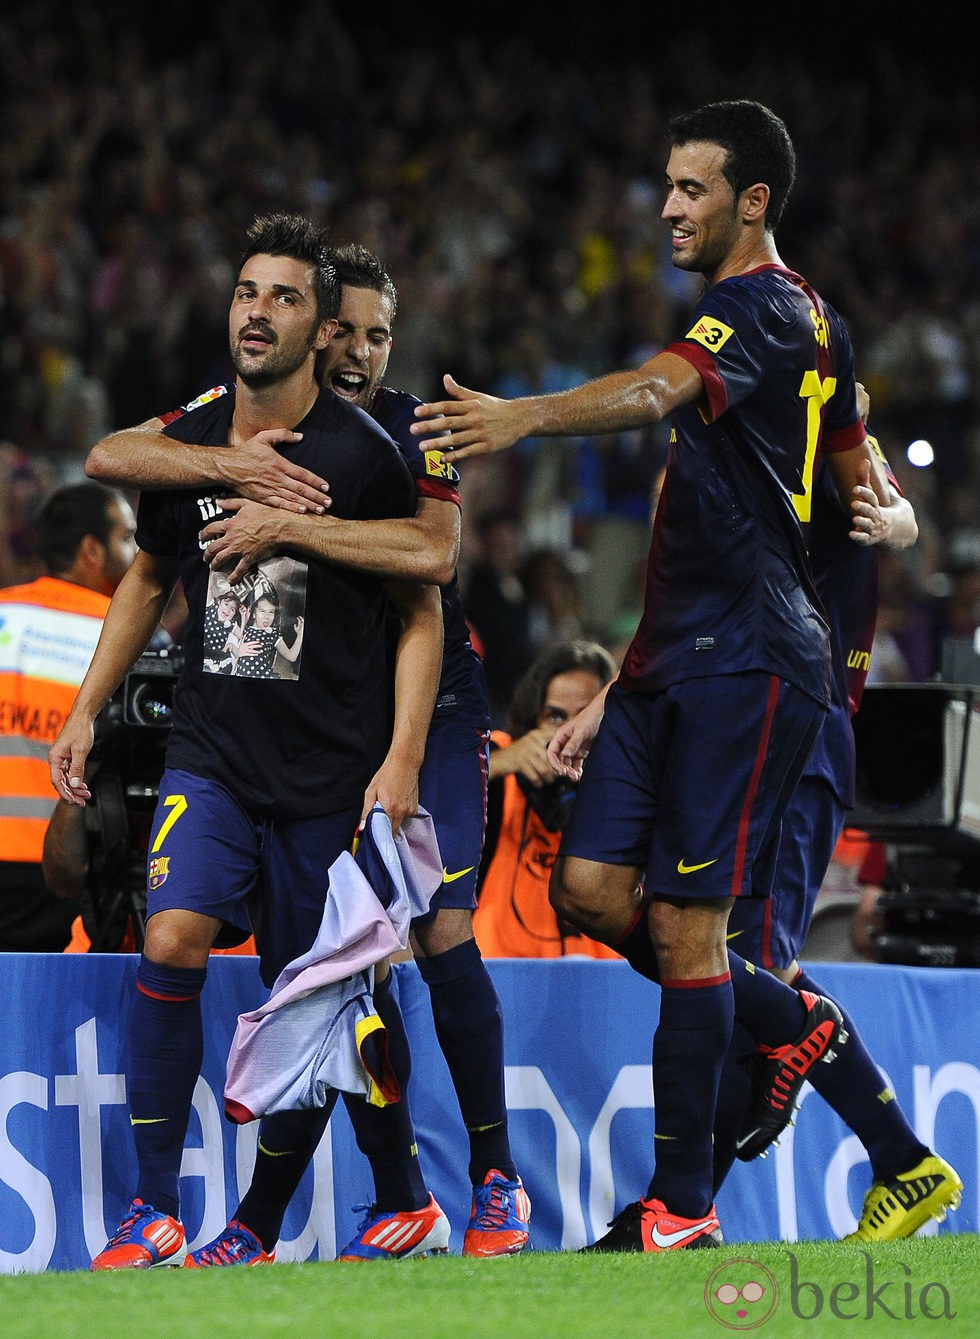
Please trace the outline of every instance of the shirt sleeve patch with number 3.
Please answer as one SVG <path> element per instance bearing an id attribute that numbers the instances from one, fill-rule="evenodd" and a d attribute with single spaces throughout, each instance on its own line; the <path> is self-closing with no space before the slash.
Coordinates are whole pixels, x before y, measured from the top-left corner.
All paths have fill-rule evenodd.
<path id="1" fill-rule="evenodd" d="M 733 329 L 722 322 L 712 318 L 702 317 L 688 333 L 686 338 L 697 342 L 713 353 L 718 352 L 733 334 Z"/>

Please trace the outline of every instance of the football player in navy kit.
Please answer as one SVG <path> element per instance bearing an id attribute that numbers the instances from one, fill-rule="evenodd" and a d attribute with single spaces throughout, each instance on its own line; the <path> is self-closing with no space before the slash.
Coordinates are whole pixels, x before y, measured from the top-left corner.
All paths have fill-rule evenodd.
<path id="1" fill-rule="evenodd" d="M 889 506 L 880 509 L 866 492 L 865 513 L 888 525 L 875 547 L 856 546 L 849 534 L 849 524 L 823 462 L 818 460 L 808 543 L 816 584 L 831 630 L 833 665 L 832 706 L 783 817 L 778 860 L 770 898 L 736 898 L 728 924 L 728 939 L 738 936 L 738 953 L 800 989 L 826 994 L 798 960 L 809 930 L 815 902 L 855 797 L 855 743 L 851 721 L 861 702 L 870 663 L 877 616 L 880 547 L 905 548 L 916 541 L 915 513 L 882 455 L 890 492 Z M 883 1241 L 908 1237 L 930 1219 L 940 1219 L 959 1202 L 963 1184 L 953 1168 L 918 1139 L 850 1018 L 841 1010 L 850 1039 L 833 1065 L 817 1065 L 809 1075 L 811 1084 L 859 1137 L 868 1154 L 873 1179 L 852 1241 Z M 715 1130 L 715 1190 L 719 1188 L 735 1156 L 748 1161 L 767 1147 L 773 1128 L 764 1118 L 759 1127 L 744 1117 L 751 1100 L 752 1067 L 739 1062 L 754 1050 L 753 1040 L 736 1024 L 733 1047 L 721 1084 Z M 858 386 L 861 417 L 867 419 L 867 394 Z M 868 441 L 881 454 L 875 437 Z"/>
<path id="2" fill-rule="evenodd" d="M 835 1005 L 812 992 L 798 992 L 727 950 L 726 926 L 733 899 L 771 886 L 780 820 L 831 701 L 829 630 L 816 592 L 805 545 L 817 452 L 822 449 L 845 509 L 860 482 L 886 503 L 886 481 L 858 414 L 850 340 L 841 319 L 778 256 L 773 235 L 795 177 L 795 153 L 784 123 L 760 103 L 714 103 L 671 121 L 664 218 L 671 226 L 673 264 L 706 280 L 687 334 L 638 369 L 612 373 L 566 392 L 505 401 L 444 381 L 453 398 L 420 407 L 415 432 L 451 432 L 454 459 L 505 448 L 525 436 L 620 431 L 671 417 L 670 452 L 652 537 L 643 617 L 616 682 L 556 736 L 550 752 L 558 771 L 582 781 L 551 882 L 551 898 L 560 915 L 616 949 L 662 989 L 653 1053 L 656 1161 L 646 1194 L 616 1217 L 608 1234 L 588 1249 L 646 1251 L 718 1246 L 722 1236 L 713 1203 L 712 1136 L 719 1082 L 736 1015 L 756 1041 L 778 1056 L 793 1097 L 813 1064 L 830 1059 L 847 1037 Z M 858 544 L 875 540 L 855 517 L 850 532 Z"/>
<path id="3" fill-rule="evenodd" d="M 203 1045 L 201 995 L 212 945 L 243 941 L 252 931 L 247 899 L 260 893 L 259 970 L 266 985 L 313 943 L 321 923 L 328 865 L 353 843 L 359 823 L 380 802 L 396 827 L 418 808 L 417 779 L 437 687 L 442 648 L 441 608 L 436 587 L 379 578 L 294 554 L 254 568 L 237 584 L 240 591 L 275 588 L 293 620 L 303 619 L 303 644 L 290 668 L 295 677 L 241 678 L 213 673 L 203 634 L 216 578 L 204 560 L 200 529 L 222 512 L 221 490 L 183 476 L 174 487 L 141 487 L 135 562 L 110 607 L 96 655 L 50 758 L 52 779 L 63 800 L 81 804 L 91 797 L 84 777 L 97 715 L 148 641 L 179 576 L 188 605 L 179 680 L 149 852 L 147 931 L 128 1030 L 127 1085 L 139 1175 L 135 1198 L 92 1269 L 143 1268 L 184 1263 L 187 1242 L 179 1216 L 179 1167 Z M 318 384 L 316 363 L 336 327 L 338 289 L 321 230 L 300 217 L 277 215 L 254 221 L 229 309 L 229 338 L 237 383 L 184 410 L 136 431 L 137 442 L 187 442 L 227 459 L 258 434 L 284 445 L 301 488 L 315 493 L 328 475 L 334 509 L 362 518 L 408 516 L 415 511 L 415 487 L 404 461 L 386 432 Z M 216 1248 L 258 1264 L 272 1258 L 282 1219 L 266 1185 L 302 1175 L 330 1114 L 326 1109 L 276 1114 L 261 1121 L 256 1174 L 245 1202 L 250 1227 L 225 1234 Z M 392 600 L 404 616 L 392 691 L 386 628 Z M 448 1245 L 449 1222 L 432 1201 L 429 1225 L 438 1249 Z"/>
<path id="4" fill-rule="evenodd" d="M 471 644 L 455 570 L 441 588 L 445 639 L 441 682 L 419 781 L 421 803 L 433 816 L 444 865 L 444 882 L 433 899 L 429 915 L 412 926 L 412 946 L 418 968 L 429 989 L 436 1033 L 450 1072 L 469 1140 L 469 1176 L 473 1189 L 470 1218 L 463 1242 L 463 1254 L 485 1257 L 518 1253 L 527 1242 L 530 1204 L 510 1151 L 504 1089 L 502 1016 L 498 996 L 473 936 L 473 914 L 485 826 L 489 717 L 483 665 Z M 378 257 L 352 243 L 330 252 L 341 286 L 339 326 L 325 355 L 324 376 L 334 392 L 370 413 L 398 443 L 415 478 L 419 496 L 418 531 L 402 525 L 363 526 L 326 519 L 328 551 L 337 560 L 418 579 L 433 579 L 432 557 L 458 550 L 460 523 L 459 476 L 436 449 L 411 434 L 417 397 L 382 384 L 390 352 L 397 293 Z M 377 1202 L 371 1218 L 341 1253 L 341 1258 L 363 1258 L 379 1252 L 372 1242 L 392 1241 L 391 1222 L 427 1202 L 423 1186 L 414 1186 L 413 1202 L 386 1204 L 380 1198 L 393 1153 L 406 1147 L 404 1135 L 395 1130 L 407 1113 L 348 1100 L 347 1107 L 363 1150 L 374 1157 Z M 422 531 L 427 550 L 413 560 Z"/>

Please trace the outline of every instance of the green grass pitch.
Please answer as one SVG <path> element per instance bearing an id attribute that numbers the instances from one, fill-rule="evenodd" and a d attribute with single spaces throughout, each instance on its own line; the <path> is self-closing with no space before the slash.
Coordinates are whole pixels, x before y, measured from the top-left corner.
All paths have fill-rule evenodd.
<path id="1" fill-rule="evenodd" d="M 811 1339 L 850 1333 L 858 1337 L 980 1334 L 980 1236 L 946 1234 L 867 1249 L 837 1242 L 731 1243 L 718 1250 L 643 1256 L 529 1252 L 518 1258 L 480 1261 L 457 1257 L 357 1264 L 313 1263 L 242 1269 L 126 1271 L 114 1274 L 54 1273 L 0 1277 L 0 1335 L 5 1339 L 108 1339 L 129 1334 L 145 1339 L 452 1339 L 643 1339 L 646 1335 L 686 1339 L 746 1332 Z M 725 1300 L 748 1282 L 751 1302 Z"/>

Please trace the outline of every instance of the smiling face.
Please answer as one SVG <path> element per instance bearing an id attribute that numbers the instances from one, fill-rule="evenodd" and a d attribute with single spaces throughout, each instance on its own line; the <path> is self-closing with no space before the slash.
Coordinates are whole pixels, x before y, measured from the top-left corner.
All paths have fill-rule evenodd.
<path id="1" fill-rule="evenodd" d="M 237 617 L 239 606 L 239 601 L 237 597 L 233 595 L 225 595 L 218 600 L 217 607 L 217 617 L 221 622 L 226 624 L 234 622 Z"/>
<path id="2" fill-rule="evenodd" d="M 338 326 L 329 343 L 325 356 L 324 383 L 339 396 L 366 410 L 387 367 L 392 341 L 392 313 L 390 300 L 374 289 L 355 287 L 345 284 L 342 289 Z"/>
<path id="3" fill-rule="evenodd" d="M 299 369 L 326 345 L 334 327 L 333 322 L 321 322 L 318 315 L 312 267 L 294 258 L 258 254 L 248 259 L 241 270 L 232 300 L 229 317 L 229 338 L 232 361 L 241 380 L 248 386 L 267 385 L 286 378 Z"/>
<path id="4" fill-rule="evenodd" d="M 741 242 L 743 232 L 736 199 L 722 170 L 727 151 L 715 143 L 694 141 L 672 149 L 667 168 L 667 197 L 661 215 L 672 227 L 672 262 L 676 268 L 712 276 Z"/>

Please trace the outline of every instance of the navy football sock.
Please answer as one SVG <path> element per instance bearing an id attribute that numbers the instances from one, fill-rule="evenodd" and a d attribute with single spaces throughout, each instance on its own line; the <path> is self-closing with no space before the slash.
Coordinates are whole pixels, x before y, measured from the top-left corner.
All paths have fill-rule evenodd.
<path id="1" fill-rule="evenodd" d="M 420 973 L 429 990 L 435 1030 L 450 1073 L 470 1143 L 469 1175 L 472 1184 L 481 1185 L 490 1169 L 497 1169 L 511 1181 L 518 1176 L 510 1149 L 503 1074 L 503 1036 L 502 1013 L 498 995 L 475 940 L 470 939 L 432 958 L 419 957 L 416 961 Z"/>
<path id="2" fill-rule="evenodd" d="M 374 1006 L 386 1029 L 389 1055 L 401 1092 L 400 1101 L 378 1108 L 351 1094 L 344 1094 L 344 1103 L 352 1124 L 359 1149 L 369 1159 L 374 1179 L 376 1208 L 383 1211 L 416 1210 L 426 1206 L 430 1198 L 421 1169 L 407 1089 L 411 1071 L 411 1053 L 402 1015 L 392 984 L 394 977 L 392 972 L 383 982 L 375 983 Z"/>
<path id="3" fill-rule="evenodd" d="M 728 956 L 735 999 L 736 1017 L 753 1033 L 757 1042 L 770 1046 L 782 1045 L 796 1037 L 804 1024 L 806 1010 L 791 988 L 767 972 L 759 970 L 729 950 Z M 649 900 L 645 900 L 628 932 L 613 946 L 638 973 L 655 982 L 659 982 L 659 969 L 655 950 L 649 934 L 647 919 Z"/>
<path id="4" fill-rule="evenodd" d="M 815 1065 L 808 1078 L 814 1088 L 859 1138 L 868 1153 L 875 1180 L 886 1180 L 911 1169 L 931 1151 L 916 1137 L 894 1095 L 864 1044 L 852 1019 L 835 999 L 850 1037 L 832 1064 Z M 823 995 L 827 993 L 802 970 L 794 982 L 795 987 Z"/>
<path id="5" fill-rule="evenodd" d="M 646 1197 L 660 1199 L 673 1214 L 692 1219 L 705 1214 L 713 1202 L 712 1135 L 720 1077 L 732 1036 L 734 1008 L 731 981 L 727 972 L 723 978 L 662 983 L 660 1017 L 654 1038 L 653 1055 L 656 1166 Z"/>
<path id="6" fill-rule="evenodd" d="M 797 991 L 764 969 L 759 969 L 729 950 L 728 956 L 732 980 L 736 1018 L 755 1038 L 756 1043 L 771 1047 L 778 1047 L 794 1041 L 799 1035 L 805 1023 L 807 1010 Z"/>
<path id="7" fill-rule="evenodd" d="M 719 1085 L 714 1126 L 713 1155 L 713 1191 L 716 1196 L 736 1158 L 736 1142 L 748 1110 L 752 1095 L 752 1075 L 751 1062 L 756 1053 L 755 1041 L 742 1025 L 736 1021 L 733 1030 L 732 1040 L 724 1061 Z"/>
<path id="8" fill-rule="evenodd" d="M 203 1031 L 200 997 L 206 977 L 206 969 L 168 967 L 143 957 L 138 967 L 136 989 L 128 1023 L 126 1070 L 130 1113 L 138 1167 L 137 1197 L 161 1212 L 179 1216 L 179 1172 L 195 1086 L 203 1063 Z"/>
<path id="9" fill-rule="evenodd" d="M 323 1135 L 336 1102 L 337 1094 L 331 1091 L 323 1108 L 279 1112 L 265 1117 L 260 1122 L 255 1165 L 251 1182 L 234 1215 L 258 1237 L 265 1251 L 271 1253 L 278 1242 L 286 1209 L 297 1189 Z"/>

